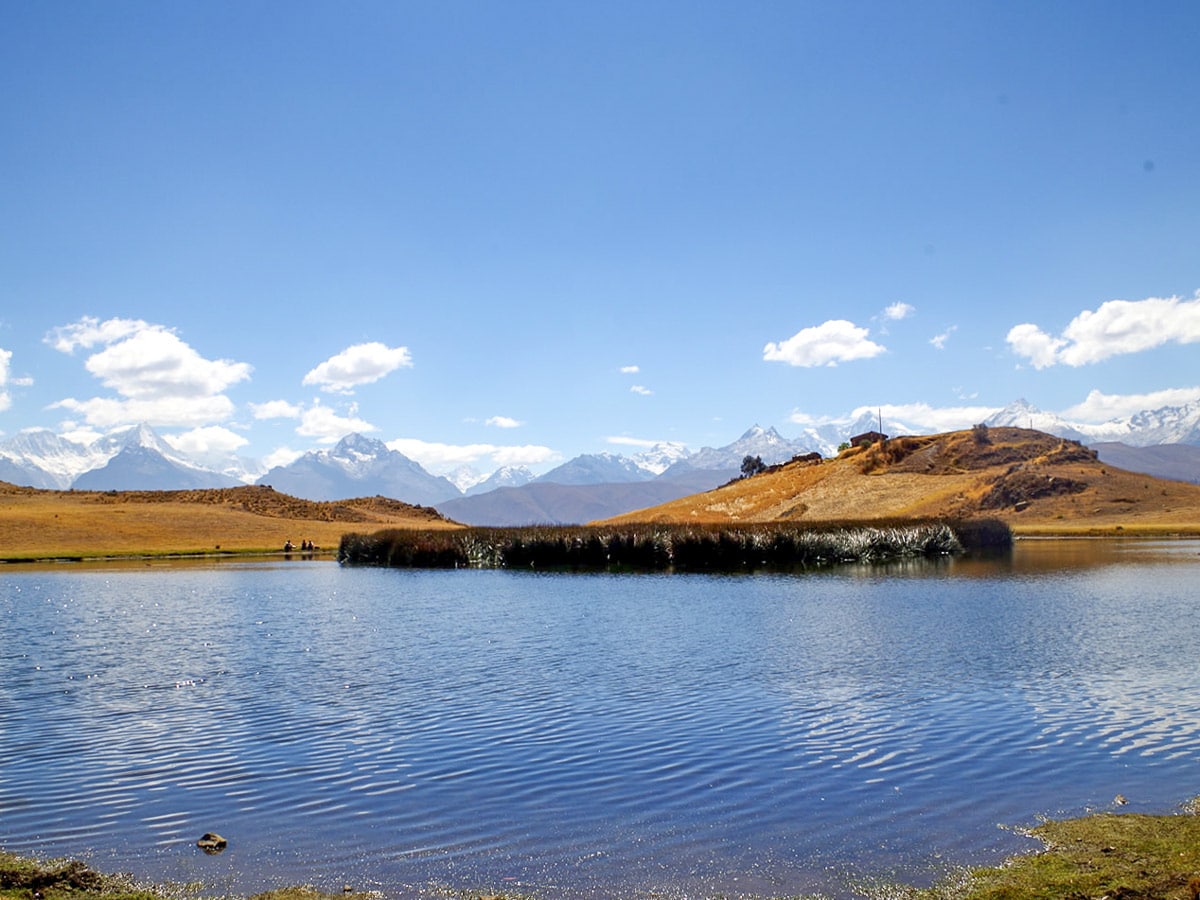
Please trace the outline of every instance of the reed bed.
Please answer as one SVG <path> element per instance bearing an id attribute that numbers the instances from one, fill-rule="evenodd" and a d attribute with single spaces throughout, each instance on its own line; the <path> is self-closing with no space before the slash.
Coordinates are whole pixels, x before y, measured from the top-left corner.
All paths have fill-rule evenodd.
<path id="1" fill-rule="evenodd" d="M 860 525 L 833 525 L 817 528 L 775 523 L 738 526 L 538 526 L 518 528 L 471 528 L 455 531 L 391 529 L 371 534 L 346 534 L 341 539 L 337 559 L 346 564 L 417 568 L 494 568 L 570 571 L 632 571 L 735 572 L 807 568 L 840 563 L 884 561 L 910 557 L 934 557 L 960 553 L 965 550 L 1002 549 L 1011 545 L 1011 532 L 1003 522 L 990 521 L 965 523 L 930 522 Z"/>

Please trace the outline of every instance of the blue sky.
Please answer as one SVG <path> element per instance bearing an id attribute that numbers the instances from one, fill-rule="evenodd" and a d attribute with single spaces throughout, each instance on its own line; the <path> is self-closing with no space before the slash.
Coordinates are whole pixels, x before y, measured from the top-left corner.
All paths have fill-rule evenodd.
<path id="1" fill-rule="evenodd" d="M 965 427 L 1017 398 L 1089 422 L 1200 397 L 1200 9 L 1194 2 L 1119 3 L 511 2 L 113 2 L 9 3 L 0 38 L 0 432 L 42 427 L 81 437 L 144 420 L 182 446 L 281 461 L 357 430 L 386 441 L 436 471 L 464 462 L 484 471 L 512 462 L 540 469 L 583 452 L 635 452 L 650 441 L 722 446 L 755 422 L 794 436 L 802 427 L 881 407 L 930 428 Z"/>

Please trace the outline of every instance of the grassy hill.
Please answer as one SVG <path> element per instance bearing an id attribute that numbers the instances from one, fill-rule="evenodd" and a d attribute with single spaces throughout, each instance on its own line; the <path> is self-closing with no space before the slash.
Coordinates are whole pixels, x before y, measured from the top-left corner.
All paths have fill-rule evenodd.
<path id="1" fill-rule="evenodd" d="M 343 532 L 392 528 L 442 529 L 460 527 L 431 510 L 380 497 L 324 502 L 305 501 L 261 486 L 203 490 L 124 492 L 56 491 L 17 487 L 0 481 L 0 560 L 278 551 L 289 538 L 297 545 L 305 539 L 334 552 Z"/>
<path id="2" fill-rule="evenodd" d="M 794 461 L 710 491 L 606 520 L 604 524 L 661 523 L 802 522 L 867 522 L 878 519 L 995 517 L 1009 523 L 1017 534 L 1200 533 L 1200 485 L 1165 480 L 1117 469 L 1098 460 L 1095 452 L 1077 443 L 1026 428 L 980 428 L 929 436 L 893 438 L 881 444 L 848 450 L 836 458 L 817 462 Z"/>

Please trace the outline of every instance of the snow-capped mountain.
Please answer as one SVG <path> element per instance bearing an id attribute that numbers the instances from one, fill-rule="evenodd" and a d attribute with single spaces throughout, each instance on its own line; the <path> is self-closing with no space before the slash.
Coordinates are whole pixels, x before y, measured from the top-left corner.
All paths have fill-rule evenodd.
<path id="1" fill-rule="evenodd" d="M 91 490 L 170 489 L 231 486 L 240 482 L 236 479 L 208 469 L 171 447 L 150 427 L 144 424 L 112 432 L 86 445 L 72 441 L 48 431 L 32 431 L 19 434 L 0 445 L 0 479 L 39 488 L 64 489 L 72 487 Z"/>
<path id="2" fill-rule="evenodd" d="M 994 426 L 1030 427 L 1055 435 L 1089 444 L 1103 442 L 1119 442 L 1135 447 L 1146 447 L 1167 444 L 1200 444 L 1200 400 L 1180 406 L 1171 406 L 1141 411 L 1129 417 L 1113 419 L 1102 424 L 1072 423 L 1054 414 L 1043 412 L 1021 398 L 987 419 L 986 424 Z"/>
<path id="3" fill-rule="evenodd" d="M 602 452 L 594 454 L 584 454 L 576 457 L 535 479 L 536 482 L 570 485 L 579 485 L 613 483 L 625 483 L 647 481 L 655 477 L 657 473 L 644 468 L 634 460 L 619 454 Z"/>
<path id="4" fill-rule="evenodd" d="M 169 458 L 154 447 L 140 443 L 135 440 L 123 447 L 105 465 L 82 474 L 73 481 L 72 487 L 81 490 L 126 491 L 145 490 L 181 490 L 238 486 L 241 482 L 236 479 Z"/>
<path id="5" fill-rule="evenodd" d="M 484 479 L 472 485 L 463 491 L 466 496 L 472 496 L 507 487 L 513 488 L 522 486 L 534 480 L 534 474 L 525 466 L 503 466 Z"/>
<path id="6" fill-rule="evenodd" d="M 110 456 L 45 430 L 19 433 L 0 445 L 0 479 L 16 484 L 46 489 L 68 489 L 79 474 L 106 464 Z"/>
<path id="7" fill-rule="evenodd" d="M 387 447 L 383 442 L 357 434 L 349 434 L 328 450 L 310 451 L 288 465 L 273 468 L 258 479 L 257 484 L 270 485 L 278 491 L 311 500 L 331 500 L 362 496 L 380 495 L 419 505 L 432 505 L 461 495 L 460 489 L 445 477 L 432 475 L 413 460 Z"/>
<path id="8" fill-rule="evenodd" d="M 1085 430 L 1090 427 L 1072 424 L 1055 414 L 1042 411 L 1022 398 L 1008 405 L 986 419 L 983 423 L 991 427 L 1012 427 L 1033 429 L 1069 439 L 1087 442 L 1089 437 Z"/>
<path id="9" fill-rule="evenodd" d="M 743 459 L 747 456 L 758 456 L 768 465 L 785 462 L 795 456 L 811 452 L 812 443 L 786 440 L 773 427 L 765 429 L 755 424 L 737 440 L 730 444 L 720 448 L 707 447 L 678 461 L 665 470 L 662 477 L 671 478 L 682 474 L 699 470 L 728 472 L 732 477 L 739 473 Z"/>
<path id="10" fill-rule="evenodd" d="M 677 442 L 659 442 L 642 452 L 635 454 L 632 458 L 638 467 L 655 475 L 660 475 L 672 465 L 689 457 L 692 453 L 685 445 Z"/>

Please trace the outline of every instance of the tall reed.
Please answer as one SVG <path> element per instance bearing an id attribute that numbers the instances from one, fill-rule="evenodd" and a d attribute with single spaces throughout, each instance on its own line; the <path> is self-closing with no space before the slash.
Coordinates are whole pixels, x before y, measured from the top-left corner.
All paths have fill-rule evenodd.
<path id="1" fill-rule="evenodd" d="M 816 528 L 783 523 L 711 526 L 684 525 L 602 526 L 535 526 L 519 528 L 471 528 L 454 531 L 387 530 L 372 534 L 346 534 L 342 538 L 337 559 L 347 564 L 427 568 L 493 568 L 586 571 L 666 571 L 727 572 L 799 568 L 849 562 L 881 561 L 907 557 L 950 555 L 969 549 L 999 549 L 1011 545 L 1011 532 L 1003 522 L 982 523 L 910 522 L 887 525 L 842 524 Z"/>

